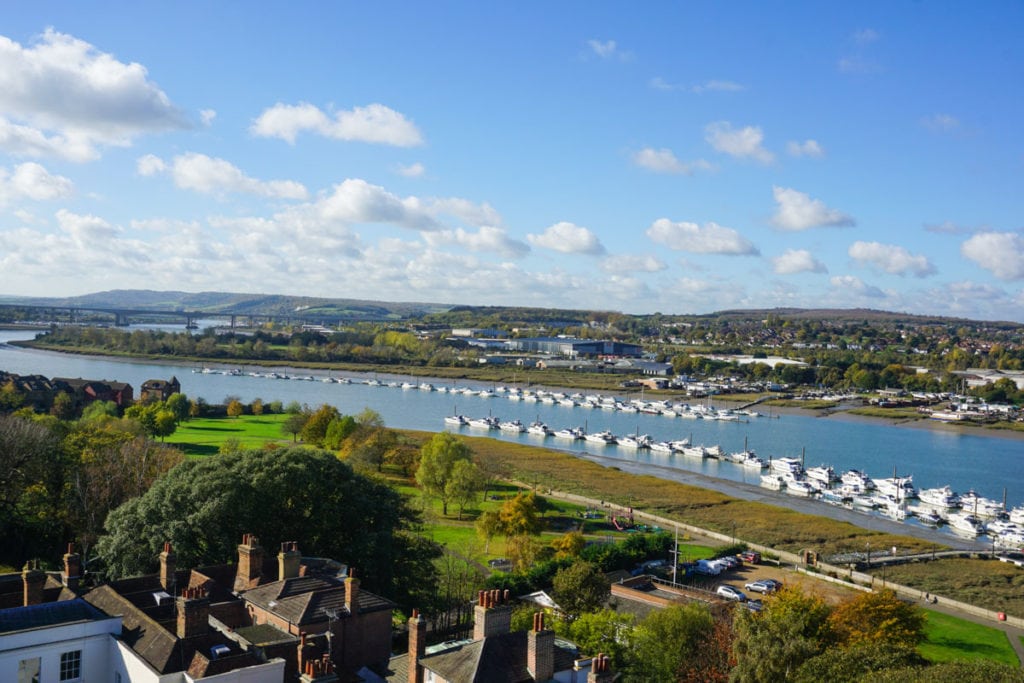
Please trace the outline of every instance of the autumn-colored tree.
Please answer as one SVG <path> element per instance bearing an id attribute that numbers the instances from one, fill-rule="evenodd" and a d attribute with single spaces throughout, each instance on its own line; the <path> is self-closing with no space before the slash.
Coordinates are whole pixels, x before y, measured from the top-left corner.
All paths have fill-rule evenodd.
<path id="1" fill-rule="evenodd" d="M 264 404 L 261 398 L 255 398 L 250 404 L 250 411 L 253 415 L 258 416 L 264 414 Z"/>
<path id="2" fill-rule="evenodd" d="M 734 635 L 731 621 L 716 618 L 710 631 L 703 632 L 692 655 L 681 665 L 676 679 L 681 683 L 728 683 L 735 661 L 732 651 L 732 644 Z"/>
<path id="3" fill-rule="evenodd" d="M 501 522 L 500 517 L 497 511 L 489 510 L 480 514 L 475 523 L 475 527 L 477 534 L 485 540 L 485 554 L 489 553 L 489 545 L 492 538 L 501 532 Z"/>
<path id="4" fill-rule="evenodd" d="M 834 609 L 829 619 L 829 624 L 838 642 L 846 646 L 854 646 L 867 643 L 879 642 L 911 648 L 915 647 L 923 640 L 925 620 L 923 613 L 918 607 L 899 599 L 894 591 L 887 589 L 860 594 L 843 602 Z"/>
<path id="5" fill-rule="evenodd" d="M 339 419 L 341 415 L 336 407 L 327 404 L 323 404 L 310 414 L 309 414 L 306 421 L 301 430 L 301 436 L 305 442 L 316 445 L 322 445 L 326 437 L 328 427 L 332 420 Z"/>
<path id="6" fill-rule="evenodd" d="M 551 546 L 555 552 L 555 559 L 560 559 L 578 557 L 585 546 L 585 540 L 582 533 L 578 531 L 571 531 L 555 538 L 551 542 Z"/>
<path id="7" fill-rule="evenodd" d="M 540 524 L 537 513 L 536 496 L 533 491 L 526 493 L 520 492 L 503 504 L 499 512 L 502 530 L 507 536 L 532 535 L 540 532 Z"/>

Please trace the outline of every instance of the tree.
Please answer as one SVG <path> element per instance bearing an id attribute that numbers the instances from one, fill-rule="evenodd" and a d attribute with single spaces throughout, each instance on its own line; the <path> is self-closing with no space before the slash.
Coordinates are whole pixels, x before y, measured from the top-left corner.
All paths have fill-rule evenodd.
<path id="1" fill-rule="evenodd" d="M 921 610 L 915 606 L 900 600 L 893 590 L 881 590 L 860 594 L 843 602 L 834 609 L 829 619 L 830 626 L 840 643 L 847 646 L 854 646 L 867 643 L 882 643 L 909 648 L 915 648 L 923 639 L 925 619 Z"/>
<path id="2" fill-rule="evenodd" d="M 152 435 L 158 437 L 162 440 L 176 431 L 177 424 L 177 420 L 174 414 L 170 410 L 162 409 L 155 412 L 152 427 Z"/>
<path id="3" fill-rule="evenodd" d="M 455 464 L 460 461 L 470 461 L 471 451 L 467 445 L 449 432 L 441 432 L 436 434 L 422 447 L 420 464 L 416 474 L 416 481 L 427 493 L 438 497 L 442 504 L 442 514 L 446 515 L 451 493 L 448 489 L 448 483 L 452 478 Z"/>
<path id="4" fill-rule="evenodd" d="M 489 546 L 491 539 L 501 531 L 501 521 L 497 511 L 489 510 L 480 514 L 475 524 L 476 533 L 485 540 L 485 554 L 489 553 Z"/>
<path id="5" fill-rule="evenodd" d="M 483 478 L 477 466 L 469 460 L 460 460 L 453 465 L 451 477 L 446 485 L 446 492 L 450 501 L 457 504 L 459 510 L 458 517 L 460 521 L 467 505 L 475 498 L 482 485 Z"/>
<path id="6" fill-rule="evenodd" d="M 604 573 L 598 565 L 582 560 L 577 560 L 567 567 L 557 570 L 553 580 L 552 596 L 562 609 L 567 618 L 571 622 L 584 613 L 596 611 L 606 602 L 610 594 L 610 584 Z"/>
<path id="7" fill-rule="evenodd" d="M 1018 667 L 984 659 L 944 662 L 925 667 L 907 667 L 887 669 L 866 674 L 858 680 L 862 683 L 904 683 L 909 680 L 918 683 L 964 683 L 972 681 L 983 681 L 987 683 L 1024 683 L 1024 672 Z"/>
<path id="8" fill-rule="evenodd" d="M 432 576 L 424 570 L 436 555 L 436 548 L 420 543 L 404 531 L 418 520 L 396 490 L 358 474 L 328 451 L 291 447 L 272 451 L 250 450 L 222 454 L 215 458 L 186 461 L 155 482 L 149 490 L 112 511 L 106 522 L 107 533 L 96 546 L 105 563 L 105 573 L 110 579 L 152 571 L 164 540 L 173 543 L 180 567 L 233 562 L 238 541 L 244 533 L 256 534 L 267 548 L 286 540 L 299 540 L 303 554 L 334 558 L 358 569 L 364 587 L 396 599 L 415 591 L 432 590 Z"/>
<path id="9" fill-rule="evenodd" d="M 293 442 L 297 441 L 298 435 L 302 430 L 307 418 L 305 414 L 300 413 L 290 413 L 281 425 L 282 433 L 293 435 Z"/>
<path id="10" fill-rule="evenodd" d="M 75 413 L 75 403 L 73 397 L 68 393 L 62 391 L 56 393 L 53 398 L 53 402 L 51 408 L 51 414 L 62 420 L 68 420 L 73 418 Z"/>
<path id="11" fill-rule="evenodd" d="M 109 418 L 116 418 L 118 415 L 118 406 L 112 401 L 94 401 L 86 405 L 82 413 L 81 419 L 83 422 L 96 421 L 104 421 Z"/>
<path id="12" fill-rule="evenodd" d="M 187 420 L 190 416 L 190 402 L 187 396 L 181 393 L 175 393 L 168 397 L 165 403 L 166 408 L 173 413 L 177 422 L 182 422 Z"/>
<path id="13" fill-rule="evenodd" d="M 250 404 L 250 411 L 254 416 L 258 416 L 264 414 L 264 404 L 261 398 L 255 398 Z"/>
<path id="14" fill-rule="evenodd" d="M 508 536 L 531 535 L 540 533 L 540 522 L 538 518 L 535 493 L 531 492 L 526 493 L 520 492 L 514 497 L 505 502 L 499 512 L 502 530 Z"/>
<path id="15" fill-rule="evenodd" d="M 236 418 L 244 414 L 244 406 L 241 401 L 237 399 L 233 399 L 228 404 L 226 410 L 228 417 Z"/>
<path id="16" fill-rule="evenodd" d="M 877 641 L 860 643 L 851 647 L 826 649 L 823 653 L 808 660 L 797 670 L 794 680 L 798 683 L 818 683 L 822 681 L 850 681 L 859 680 L 867 673 L 906 667 L 920 667 L 927 663 L 914 648 Z"/>
<path id="17" fill-rule="evenodd" d="M 331 405 L 323 404 L 310 414 L 309 414 L 301 430 L 301 436 L 305 442 L 319 446 L 323 446 L 329 424 L 334 420 L 339 419 L 341 415 L 337 408 Z"/>
<path id="18" fill-rule="evenodd" d="M 828 618 L 831 610 L 820 597 L 806 595 L 798 588 L 785 588 L 765 601 L 765 608 L 759 614 L 742 610 L 737 612 L 734 622 L 735 633 L 734 652 L 736 663 L 730 679 L 737 683 L 772 683 L 790 680 L 800 665 L 823 651 L 830 641 Z"/>
<path id="19" fill-rule="evenodd" d="M 611 609 L 601 609 L 580 615 L 568 625 L 568 638 L 579 647 L 581 652 L 594 654 L 603 653 L 609 656 L 614 666 L 621 671 L 628 665 L 630 653 L 629 643 L 632 639 L 632 633 L 635 627 L 635 616 L 628 613 L 620 613 Z"/>
<path id="20" fill-rule="evenodd" d="M 673 605 L 662 610 L 653 611 L 638 625 L 633 635 L 631 664 L 629 668 L 628 681 L 677 681 L 688 660 L 696 656 L 698 649 L 714 628 L 714 620 L 707 607 L 699 602 L 683 605 Z"/>
<path id="21" fill-rule="evenodd" d="M 561 559 L 574 558 L 579 556 L 585 546 L 586 542 L 581 531 L 571 531 L 556 538 L 551 541 L 551 546 L 555 552 L 555 559 Z"/>
<path id="22" fill-rule="evenodd" d="M 331 421 L 327 429 L 324 442 L 325 447 L 333 450 L 337 450 L 341 448 L 343 443 L 358 429 L 358 424 L 353 416 L 348 415 L 344 415 L 339 418 Z"/>

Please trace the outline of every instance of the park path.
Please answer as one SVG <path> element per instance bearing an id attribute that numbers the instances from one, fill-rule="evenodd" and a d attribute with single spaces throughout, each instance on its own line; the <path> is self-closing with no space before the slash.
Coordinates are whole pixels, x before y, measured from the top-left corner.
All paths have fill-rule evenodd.
<path id="1" fill-rule="evenodd" d="M 996 621 L 962 610 L 939 599 L 938 603 L 924 603 L 918 606 L 928 610 L 939 612 L 998 629 L 1005 633 L 1018 659 L 1018 665 L 1024 668 L 1024 643 L 1021 639 L 1024 635 L 1024 630 L 1006 622 Z M 545 495 L 575 503 L 587 505 L 596 509 L 608 509 L 608 502 L 566 492 L 549 490 Z M 743 497 L 743 489 L 748 487 L 742 484 L 737 487 L 734 482 L 728 482 L 734 486 L 728 486 L 729 490 L 723 492 L 739 497 Z M 529 485 L 522 482 L 513 482 L 528 489 Z M 709 531 L 707 537 L 712 538 L 719 535 Z M 803 510 L 813 514 L 820 511 L 815 510 Z M 858 515 L 862 519 L 871 519 L 864 515 Z M 888 520 L 880 520 L 885 527 Z M 773 504 L 773 501 L 765 500 L 766 503 Z M 858 524 L 871 528 L 872 525 Z M 755 493 L 761 493 L 755 486 Z M 830 506 L 819 506 L 828 509 Z M 899 526 L 905 529 L 905 524 Z M 638 514 L 644 514 L 638 510 Z M 849 520 L 856 524 L 855 520 Z"/>

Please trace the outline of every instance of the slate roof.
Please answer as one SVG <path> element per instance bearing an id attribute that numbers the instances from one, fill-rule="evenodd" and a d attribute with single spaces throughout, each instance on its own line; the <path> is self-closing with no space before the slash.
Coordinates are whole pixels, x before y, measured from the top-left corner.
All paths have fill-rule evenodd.
<path id="1" fill-rule="evenodd" d="M 444 680 L 466 683 L 531 683 L 535 680 L 527 668 L 527 632 L 519 631 L 485 638 L 480 640 L 454 643 L 445 648 L 426 655 L 420 659 L 422 665 Z M 554 672 L 572 670 L 575 661 L 579 656 L 578 650 L 568 642 L 556 639 L 554 647 Z M 408 681 L 408 654 L 390 659 L 386 680 L 396 683 Z"/>
<path id="2" fill-rule="evenodd" d="M 121 639 L 160 674 L 191 670 L 198 675 L 208 675 L 255 665 L 260 663 L 254 655 L 241 652 L 237 643 L 216 631 L 185 639 L 179 639 L 177 635 L 108 585 L 104 585 L 90 591 L 85 598 L 87 602 L 110 615 L 122 617 L 122 630 Z M 230 648 L 230 656 L 211 661 L 210 652 L 214 645 L 225 645 Z"/>
<path id="3" fill-rule="evenodd" d="M 21 572 L 14 572 L 0 575 L 0 609 L 7 609 L 20 607 L 24 606 L 24 584 Z M 42 603 L 71 600 L 78 595 L 63 585 L 59 574 L 47 572 L 43 590 Z"/>
<path id="4" fill-rule="evenodd" d="M 100 621 L 110 617 L 82 599 L 77 599 L 0 610 L 0 633 L 6 633 L 90 621 Z"/>
<path id="5" fill-rule="evenodd" d="M 329 611 L 336 610 L 341 617 L 350 616 L 345 600 L 344 581 L 336 578 L 304 576 L 286 579 L 266 584 L 245 592 L 242 596 L 244 600 L 275 614 L 292 624 L 301 625 L 327 620 Z M 358 592 L 358 613 L 362 614 L 383 610 L 392 610 L 396 604 L 361 588 Z"/>

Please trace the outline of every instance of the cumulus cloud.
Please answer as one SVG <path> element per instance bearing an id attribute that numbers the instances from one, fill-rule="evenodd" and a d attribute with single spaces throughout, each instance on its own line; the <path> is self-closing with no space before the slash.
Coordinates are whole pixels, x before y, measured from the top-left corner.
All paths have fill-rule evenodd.
<path id="1" fill-rule="evenodd" d="M 877 298 L 883 298 L 887 295 L 879 288 L 865 283 L 859 278 L 855 276 L 846 275 L 844 276 L 833 276 L 830 280 L 832 287 L 845 293 L 851 293 L 860 297 Z"/>
<path id="2" fill-rule="evenodd" d="M 921 119 L 921 124 L 929 130 L 935 133 L 941 133 L 950 132 L 958 128 L 960 124 L 959 120 L 955 117 L 951 115 L 943 113 L 938 113 Z"/>
<path id="3" fill-rule="evenodd" d="M 212 125 L 213 122 L 217 115 L 216 111 L 212 109 L 205 109 L 200 111 L 200 119 L 203 125 L 208 127 Z"/>
<path id="4" fill-rule="evenodd" d="M 691 175 L 695 170 L 708 170 L 714 167 L 710 163 L 702 159 L 691 162 L 680 161 L 671 150 L 666 148 L 659 149 L 645 148 L 636 152 L 632 156 L 632 160 L 635 165 L 658 173 Z"/>
<path id="5" fill-rule="evenodd" d="M 456 245 L 475 252 L 489 252 L 496 253 L 509 258 L 519 258 L 530 252 L 530 246 L 520 241 L 509 238 L 505 230 L 496 227 L 484 226 L 476 232 L 470 232 L 460 228 L 453 230 L 446 230 L 435 232 L 427 232 L 423 234 L 424 241 L 431 247 L 436 247 L 446 245 Z"/>
<path id="6" fill-rule="evenodd" d="M 632 53 L 620 49 L 615 40 L 611 40 L 603 41 L 595 39 L 587 40 L 587 45 L 591 53 L 602 59 L 616 59 L 620 61 L 628 61 L 632 59 Z"/>
<path id="7" fill-rule="evenodd" d="M 587 228 L 563 221 L 550 226 L 541 234 L 527 234 L 527 241 L 534 246 L 548 249 L 564 253 L 599 255 L 605 253 L 605 248 L 595 234 Z"/>
<path id="8" fill-rule="evenodd" d="M 50 174 L 42 165 L 34 162 L 26 162 L 15 167 L 12 172 L 0 166 L 0 206 L 24 199 L 36 201 L 45 201 L 70 196 L 74 190 L 74 185 L 71 180 L 63 176 Z"/>
<path id="9" fill-rule="evenodd" d="M 0 35 L 0 148 L 14 155 L 56 156 L 73 161 L 86 161 L 99 156 L 98 147 L 105 145 L 128 146 L 136 136 L 147 133 L 188 128 L 186 117 L 149 78 L 146 68 L 137 63 L 125 63 L 72 36 L 47 29 L 33 45 L 25 46 Z"/>
<path id="10" fill-rule="evenodd" d="M 810 198 L 808 194 L 789 188 L 773 186 L 773 195 L 778 207 L 772 218 L 772 224 L 783 230 L 799 231 L 817 227 L 847 227 L 855 225 L 854 218 L 838 210 L 829 208 L 820 200 Z"/>
<path id="11" fill-rule="evenodd" d="M 848 255 L 861 265 L 868 265 L 887 273 L 903 276 L 909 274 L 919 277 L 925 277 L 935 273 L 935 268 L 925 255 L 914 255 L 904 248 L 894 245 L 883 244 L 878 242 L 856 241 L 848 249 Z"/>
<path id="12" fill-rule="evenodd" d="M 796 141 L 789 141 L 787 144 L 787 151 L 791 156 L 798 157 L 807 157 L 820 158 L 824 156 L 824 150 L 816 140 L 808 139 L 802 142 Z"/>
<path id="13" fill-rule="evenodd" d="M 501 226 L 502 220 L 500 214 L 487 203 L 477 204 L 463 198 L 432 198 L 424 200 L 417 200 L 426 212 L 433 216 L 447 215 L 473 226 Z"/>
<path id="14" fill-rule="evenodd" d="M 140 175 L 147 176 L 169 171 L 177 187 L 202 193 L 221 196 L 231 193 L 251 194 L 269 198 L 292 199 L 302 200 L 308 198 L 308 192 L 302 184 L 294 181 L 284 180 L 263 181 L 248 176 L 234 165 L 223 159 L 210 157 L 203 154 L 190 152 L 175 157 L 169 166 L 161 159 L 153 155 L 147 155 L 137 160 L 137 170 Z"/>
<path id="15" fill-rule="evenodd" d="M 827 273 L 827 267 L 812 255 L 810 251 L 801 249 L 787 249 L 783 254 L 772 259 L 773 269 L 776 274 L 793 274 L 805 272 L 820 273 Z"/>
<path id="16" fill-rule="evenodd" d="M 421 163 L 418 162 L 406 165 L 399 164 L 396 168 L 396 172 L 401 176 L 413 178 L 422 177 L 425 173 L 425 166 Z"/>
<path id="17" fill-rule="evenodd" d="M 961 245 L 961 254 L 1001 280 L 1017 280 L 1024 279 L 1024 237 L 1017 233 L 1001 232 L 984 232 L 972 236 Z"/>
<path id="18" fill-rule="evenodd" d="M 713 222 L 706 223 L 702 226 L 691 222 L 673 222 L 666 218 L 655 220 L 645 234 L 653 241 L 674 250 L 705 254 L 740 255 L 756 255 L 760 253 L 755 246 L 734 229 L 721 226 Z"/>
<path id="19" fill-rule="evenodd" d="M 749 126 L 739 129 L 734 129 L 729 121 L 719 121 L 708 124 L 705 128 L 705 139 L 715 150 L 737 158 L 752 159 L 761 163 L 771 163 L 774 159 L 774 155 L 762 146 L 764 136 L 760 127 L 754 126 Z"/>
<path id="20" fill-rule="evenodd" d="M 658 258 L 648 255 L 635 255 L 622 254 L 609 256 L 602 260 L 601 265 L 602 270 L 609 273 L 630 273 L 639 272 L 650 273 L 657 272 L 667 269 L 666 264 Z"/>
<path id="21" fill-rule="evenodd" d="M 422 135 L 418 128 L 402 114 L 382 104 L 376 103 L 361 107 L 335 112 L 330 116 L 314 105 L 307 103 L 292 105 L 278 103 L 263 111 L 250 127 L 251 134 L 261 137 L 279 138 L 293 144 L 299 132 L 309 131 L 329 138 L 346 141 L 355 141 L 406 147 L 418 146 L 423 143 Z"/>

